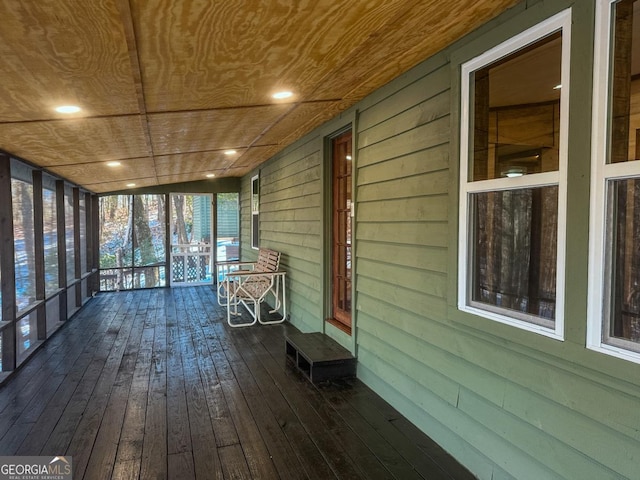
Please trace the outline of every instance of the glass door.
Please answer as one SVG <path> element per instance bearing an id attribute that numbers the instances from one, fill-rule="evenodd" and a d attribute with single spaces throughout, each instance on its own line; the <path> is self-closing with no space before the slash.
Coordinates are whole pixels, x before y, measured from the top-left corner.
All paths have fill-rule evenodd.
<path id="1" fill-rule="evenodd" d="M 332 174 L 333 198 L 332 208 L 333 212 L 332 231 L 332 294 L 333 320 L 337 326 L 349 333 L 351 332 L 351 297 L 352 293 L 351 254 L 352 176 L 352 132 L 350 130 L 332 139 Z"/>
<path id="2" fill-rule="evenodd" d="M 201 284 L 212 284 L 213 280 L 212 269 L 213 250 L 212 245 L 212 202 L 213 198 L 211 194 L 182 194 L 172 193 L 170 197 L 171 215 L 171 286 L 189 286 Z"/>

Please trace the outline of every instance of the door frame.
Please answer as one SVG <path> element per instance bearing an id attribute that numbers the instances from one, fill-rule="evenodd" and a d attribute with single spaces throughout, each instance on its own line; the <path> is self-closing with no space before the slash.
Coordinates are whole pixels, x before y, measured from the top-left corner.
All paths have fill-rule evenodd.
<path id="1" fill-rule="evenodd" d="M 173 287 L 194 286 L 201 285 L 213 285 L 215 277 L 215 263 L 216 258 L 215 251 L 215 227 L 214 223 L 215 219 L 214 212 L 215 207 L 214 200 L 215 198 L 213 193 L 172 192 L 168 194 L 169 205 L 167 209 L 168 217 L 168 232 L 167 236 L 169 240 L 167 247 L 170 285 Z M 173 199 L 174 195 L 197 196 L 204 196 L 209 198 L 210 210 L 210 221 L 209 234 L 210 242 L 208 245 L 209 249 L 208 253 L 211 279 L 209 281 L 187 282 L 189 281 L 178 282 L 174 280 L 174 274 L 173 265 L 174 261 L 173 242 L 173 212 L 174 206 Z M 186 264 L 189 253 L 179 253 L 174 256 L 184 257 L 184 269 L 186 278 Z M 193 252 L 199 263 L 199 257 L 205 257 L 201 252 Z M 197 244 L 191 248 L 198 248 Z"/>
<path id="2" fill-rule="evenodd" d="M 326 128 L 322 141 L 323 158 L 322 173 L 323 197 L 322 201 L 323 215 L 323 239 L 322 266 L 323 284 L 322 301 L 323 331 L 355 354 L 356 350 L 357 300 L 357 257 L 356 253 L 357 211 L 357 192 L 356 188 L 357 180 L 357 110 L 350 115 L 342 118 L 340 127 Z M 353 211 L 351 229 L 351 331 L 348 332 L 333 320 L 332 252 L 333 206 L 333 194 L 332 190 L 333 174 L 333 154 L 332 143 L 334 139 L 349 130 L 352 132 L 352 171 L 351 175 L 352 207 Z"/>

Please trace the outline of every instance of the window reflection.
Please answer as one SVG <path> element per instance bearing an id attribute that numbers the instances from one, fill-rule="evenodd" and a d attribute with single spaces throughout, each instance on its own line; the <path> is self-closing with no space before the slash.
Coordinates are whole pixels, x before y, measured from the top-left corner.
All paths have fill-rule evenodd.
<path id="1" fill-rule="evenodd" d="M 75 269 L 74 230 L 75 232 L 73 205 L 73 191 L 71 187 L 65 185 L 65 200 L 64 205 L 65 223 L 66 255 L 67 283 L 68 285 L 74 282 L 76 275 Z"/>
<path id="2" fill-rule="evenodd" d="M 86 215 L 86 199 L 84 193 L 80 193 L 79 200 L 79 219 L 80 241 L 80 248 L 79 248 L 81 271 L 81 277 L 87 270 L 87 253 L 86 249 L 87 245 L 87 240 L 86 236 L 87 232 Z"/>
<path id="3" fill-rule="evenodd" d="M 33 207 L 33 188 L 31 184 L 17 179 L 11 179 L 12 198 L 15 266 L 16 300 L 17 311 L 24 309 L 36 301 L 35 276 L 35 253 Z"/>
<path id="4" fill-rule="evenodd" d="M 467 238 L 467 257 L 463 261 L 471 271 L 466 287 L 465 300 L 472 307 L 502 316 L 509 321 L 522 321 L 555 330 L 557 326 L 558 220 L 561 205 L 559 195 L 560 146 L 562 57 L 562 31 L 549 26 L 549 33 L 519 44 L 524 46 L 507 55 L 490 52 L 476 62 L 465 81 L 469 82 L 469 118 L 468 181 L 463 185 L 470 205 Z M 509 179 L 523 176 L 527 177 L 517 181 Z"/>
<path id="5" fill-rule="evenodd" d="M 607 185 L 608 223 L 607 228 L 608 274 L 607 317 L 603 330 L 604 337 L 616 344 L 616 339 L 640 343 L 640 179 L 619 178 L 609 180 Z M 640 1 L 623 1 L 615 4 L 612 66 L 613 84 L 610 101 L 610 138 L 608 163 L 626 162 L 640 159 Z"/>
<path id="6" fill-rule="evenodd" d="M 45 290 L 46 294 L 51 294 L 57 291 L 59 283 L 58 250 L 56 204 L 56 191 L 45 188 L 43 190 L 43 218 L 44 240 L 45 279 Z"/>
<path id="7" fill-rule="evenodd" d="M 559 149 L 561 54 L 562 46 L 561 33 L 558 32 L 543 39 L 530 46 L 475 72 L 474 79 L 473 156 L 471 178 L 475 181 L 559 170 Z"/>
<path id="8" fill-rule="evenodd" d="M 552 321 L 555 317 L 557 241 L 558 186 L 479 193 L 473 195 L 476 254 L 476 264 L 472 294 L 472 300 L 518 312 L 526 313 Z"/>
<path id="9" fill-rule="evenodd" d="M 612 57 L 613 61 L 612 69 L 613 71 L 610 107 L 611 113 L 611 138 L 609 163 L 616 163 L 640 159 L 640 103 L 640 3 L 636 1 L 623 1 L 615 4 L 615 23 L 613 41 L 615 53 Z"/>

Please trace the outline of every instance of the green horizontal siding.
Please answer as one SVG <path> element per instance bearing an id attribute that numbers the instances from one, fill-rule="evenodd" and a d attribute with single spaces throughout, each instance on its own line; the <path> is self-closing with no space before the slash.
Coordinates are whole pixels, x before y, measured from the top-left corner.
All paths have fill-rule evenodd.
<path id="1" fill-rule="evenodd" d="M 448 226 L 446 222 L 432 222 L 428 225 L 424 225 L 423 230 L 417 230 L 413 224 L 391 223 L 391 222 L 384 224 L 366 223 L 358 221 L 358 227 L 356 235 L 358 242 L 369 240 L 381 243 L 387 243 L 411 245 L 438 246 L 447 246 L 448 242 Z"/>
<path id="2" fill-rule="evenodd" d="M 316 331 L 322 327 L 321 307 L 322 303 L 321 293 L 322 230 L 321 143 L 316 137 L 275 160 L 260 167 L 260 246 L 273 249 L 282 252 L 281 268 L 287 271 L 288 312 L 293 323 L 304 331 Z M 249 241 L 249 231 L 244 238 Z M 246 177 L 254 176 L 255 172 Z"/>
<path id="3" fill-rule="evenodd" d="M 572 276 L 567 294 L 566 340 L 562 342 L 462 313 L 456 310 L 457 197 L 459 105 L 459 64 L 567 6 L 574 6 L 572 75 L 578 72 L 583 78 L 572 82 L 571 110 L 570 172 L 588 172 L 590 85 L 586 79 L 591 73 L 593 15 L 595 0 L 546 2 L 530 0 L 415 68 L 279 154 L 261 167 L 261 244 L 282 251 L 289 282 L 288 291 L 292 323 L 306 331 L 323 331 L 323 307 L 327 294 L 324 280 L 327 240 L 324 233 L 325 205 L 332 195 L 325 185 L 325 137 L 343 126 L 356 110 L 354 176 L 355 215 L 354 228 L 354 327 L 359 377 L 482 479 L 587 479 L 640 478 L 640 366 L 591 352 L 584 348 L 586 280 Z M 587 217 L 583 212 L 568 219 L 570 226 L 567 272 L 586 272 Z M 569 202 L 586 206 L 585 175 L 569 176 Z M 242 222 L 244 251 L 248 240 L 250 175 L 242 179 Z"/>
<path id="4" fill-rule="evenodd" d="M 389 138 L 378 143 L 358 151 L 358 167 L 371 165 L 380 162 L 395 158 L 439 145 L 446 144 L 448 141 L 450 133 L 449 129 L 450 123 L 449 117 L 444 117 L 427 124 L 419 126 L 414 129 L 408 131 Z"/>
<path id="5" fill-rule="evenodd" d="M 383 196 L 385 201 L 394 200 L 407 200 L 407 197 L 414 197 L 420 195 L 427 195 L 431 196 L 442 195 L 441 201 L 446 201 L 449 184 L 449 172 L 445 170 L 441 170 L 434 172 L 427 172 L 409 177 L 405 177 L 397 178 L 378 183 L 370 183 L 361 185 L 358 191 L 359 196 L 358 201 L 363 202 L 378 200 Z M 438 208 L 439 204 L 434 206 Z"/>
<path id="6" fill-rule="evenodd" d="M 390 245 L 379 242 L 361 241 L 358 244 L 358 259 L 374 261 L 391 261 L 395 266 L 404 267 L 415 268 L 426 271 L 445 273 L 447 272 L 447 263 L 446 250 L 443 248 L 436 248 L 426 249 L 421 246 L 412 244 L 410 245 L 396 244 Z"/>
<path id="7" fill-rule="evenodd" d="M 394 178 L 407 178 L 429 172 L 447 171 L 449 162 L 449 144 L 444 144 L 422 151 L 406 155 L 400 158 L 394 158 L 393 165 L 395 171 Z M 363 166 L 359 165 L 358 172 L 358 181 L 361 186 L 388 180 L 388 168 L 383 162 L 369 166 Z"/>
<path id="8" fill-rule="evenodd" d="M 430 88 L 425 90 L 422 79 L 414 80 L 413 82 L 403 86 L 403 88 L 390 93 L 377 104 L 379 108 L 366 110 L 361 113 L 359 119 L 359 128 L 363 131 L 372 128 L 405 111 L 409 111 L 419 104 L 437 96 L 443 92 L 448 91 L 450 87 L 450 70 L 449 65 L 444 63 L 434 68 L 429 65 Z M 446 113 L 448 113 L 449 105 L 445 105 Z"/>
<path id="9" fill-rule="evenodd" d="M 387 366 L 376 357 L 375 353 L 362 348 L 358 356 L 358 377 L 366 383 L 375 386 L 376 392 L 385 398 L 398 410 L 439 443 L 446 446 L 449 451 L 454 453 L 455 457 L 464 464 L 471 466 L 473 472 L 478 478 L 491 479 L 498 466 L 482 452 L 478 450 L 466 438 L 469 429 L 476 428 L 474 421 L 458 411 L 454 411 L 453 415 L 449 413 L 450 407 L 446 403 L 445 411 L 441 411 L 444 403 L 436 397 L 430 396 L 428 389 L 424 395 L 430 397 L 422 402 L 428 401 L 430 406 L 427 410 L 417 405 L 414 401 L 419 395 L 407 395 L 402 393 L 394 379 L 405 374 Z M 511 475 L 504 478 L 516 478 Z"/>
<path id="10" fill-rule="evenodd" d="M 447 215 L 448 197 L 444 195 L 437 195 L 428 197 L 424 196 L 409 198 L 380 198 L 374 201 L 363 202 L 358 204 L 358 213 L 363 215 L 364 221 L 376 212 L 380 222 L 423 221 L 447 221 Z M 378 190 L 378 194 L 382 195 L 390 190 L 382 186 Z M 403 216 L 408 213 L 413 217 L 408 219 L 403 219 Z"/>

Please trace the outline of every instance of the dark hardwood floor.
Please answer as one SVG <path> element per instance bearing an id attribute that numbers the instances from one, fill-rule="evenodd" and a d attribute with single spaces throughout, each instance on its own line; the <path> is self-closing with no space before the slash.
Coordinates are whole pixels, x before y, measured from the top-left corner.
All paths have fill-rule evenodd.
<path id="1" fill-rule="evenodd" d="M 72 455 L 74 479 L 135 479 L 139 478 L 198 479 L 410 479 L 465 479 L 474 477 L 383 400 L 356 379 L 315 387 L 286 361 L 284 333 L 295 328 L 287 324 L 230 329 L 226 324 L 226 314 L 216 303 L 214 292 L 208 286 L 99 294 L 0 388 L 0 456 L 27 455 Z"/>

